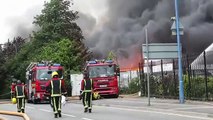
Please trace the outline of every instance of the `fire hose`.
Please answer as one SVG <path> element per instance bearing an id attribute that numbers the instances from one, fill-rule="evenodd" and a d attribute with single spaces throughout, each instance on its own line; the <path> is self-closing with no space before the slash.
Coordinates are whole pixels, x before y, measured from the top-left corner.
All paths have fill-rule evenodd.
<path id="1" fill-rule="evenodd" d="M 25 113 L 21 113 L 8 111 L 0 111 L 0 114 L 8 115 L 17 116 L 23 117 L 25 120 L 30 120 L 30 119 Z M 2 119 L 1 117 L 0 120 Z M 3 120 L 4 120 L 4 119 L 3 118 Z"/>
<path id="2" fill-rule="evenodd" d="M 25 113 L 11 112 L 11 111 L 0 111 L 0 114 L 4 114 L 5 115 L 19 116 L 19 117 L 23 117 L 25 120 L 30 120 L 30 118 Z M 1 96 L 5 96 L 5 95 L 12 94 L 10 92 L 0 95 L 0 98 Z M 0 102 L 0 105 L 1 103 L 5 104 L 5 103 L 9 103 L 9 102 Z M 0 118 L 0 120 L 5 120 L 5 118 Z M 11 103 L 11 102 L 10 103 Z"/>
<path id="3" fill-rule="evenodd" d="M 0 120 L 7 120 L 4 118 L 0 118 Z"/>

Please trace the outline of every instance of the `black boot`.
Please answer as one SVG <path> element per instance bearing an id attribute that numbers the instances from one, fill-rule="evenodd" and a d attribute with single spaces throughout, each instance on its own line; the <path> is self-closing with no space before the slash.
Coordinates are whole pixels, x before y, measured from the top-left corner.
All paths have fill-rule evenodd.
<path id="1" fill-rule="evenodd" d="M 20 110 L 23 112 L 21 113 L 25 113 L 25 110 L 24 109 Z"/>
<path id="2" fill-rule="evenodd" d="M 62 117 L 61 112 L 58 113 L 59 117 Z"/>
<path id="3" fill-rule="evenodd" d="M 55 114 L 55 118 L 57 118 L 58 117 L 56 112 Z"/>
<path id="4" fill-rule="evenodd" d="M 88 110 L 86 107 L 84 110 L 85 114 Z"/>
<path id="5" fill-rule="evenodd" d="M 92 109 L 89 109 L 89 113 L 93 112 L 92 111 Z"/>

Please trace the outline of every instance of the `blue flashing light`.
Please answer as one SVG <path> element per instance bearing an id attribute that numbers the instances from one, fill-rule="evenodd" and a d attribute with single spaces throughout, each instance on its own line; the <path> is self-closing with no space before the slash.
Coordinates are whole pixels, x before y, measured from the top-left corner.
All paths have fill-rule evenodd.
<path id="1" fill-rule="evenodd" d="M 46 65 L 44 64 L 37 64 L 38 67 L 42 67 Z"/>
<path id="2" fill-rule="evenodd" d="M 94 61 L 90 61 L 87 63 L 92 64 L 96 64 L 98 62 Z"/>
<path id="3" fill-rule="evenodd" d="M 104 62 L 109 63 L 113 63 L 113 60 L 107 60 Z"/>
<path id="4" fill-rule="evenodd" d="M 53 66 L 57 66 L 55 67 L 62 66 L 59 64 L 53 64 Z"/>

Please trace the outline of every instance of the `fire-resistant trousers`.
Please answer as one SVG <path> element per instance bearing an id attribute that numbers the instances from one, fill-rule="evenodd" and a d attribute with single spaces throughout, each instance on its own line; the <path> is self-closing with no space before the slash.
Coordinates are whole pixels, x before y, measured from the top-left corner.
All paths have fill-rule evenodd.
<path id="1" fill-rule="evenodd" d="M 85 109 L 92 109 L 92 92 L 84 92 L 83 95 L 82 101 Z"/>
<path id="2" fill-rule="evenodd" d="M 17 111 L 20 112 L 24 112 L 25 106 L 25 98 L 17 98 Z"/>
<path id="3" fill-rule="evenodd" d="M 54 96 L 56 97 L 51 97 L 51 103 L 53 107 L 53 110 L 54 114 L 62 113 L 61 112 L 61 96 Z"/>

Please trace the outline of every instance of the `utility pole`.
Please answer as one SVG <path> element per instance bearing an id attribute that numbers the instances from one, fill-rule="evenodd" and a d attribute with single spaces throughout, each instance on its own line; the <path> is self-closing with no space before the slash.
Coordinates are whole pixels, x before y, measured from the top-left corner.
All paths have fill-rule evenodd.
<path id="1" fill-rule="evenodd" d="M 147 61 L 147 84 L 148 98 L 148 106 L 150 106 L 150 89 L 149 76 L 149 54 L 148 41 L 148 36 L 147 27 L 145 30 L 146 42 L 146 46 L 147 50 L 146 48 L 147 57 L 146 55 L 147 59 L 146 58 Z"/>
<path id="2" fill-rule="evenodd" d="M 178 76 L 179 78 L 179 99 L 181 104 L 185 103 L 184 102 L 184 93 L 182 75 L 182 60 L 181 62 L 182 54 L 180 39 L 180 35 L 179 24 L 179 13 L 178 9 L 179 5 L 177 4 L 179 4 L 179 0 L 175 0 L 175 7 L 176 23 L 177 38 L 178 50 L 178 66 L 179 70 L 178 68 L 179 72 Z"/>

